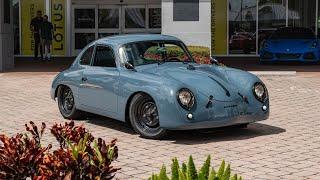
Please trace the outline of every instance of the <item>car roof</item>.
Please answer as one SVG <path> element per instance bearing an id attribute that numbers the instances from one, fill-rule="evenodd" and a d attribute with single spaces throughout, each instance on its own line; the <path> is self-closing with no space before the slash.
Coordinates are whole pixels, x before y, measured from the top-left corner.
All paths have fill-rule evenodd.
<path id="1" fill-rule="evenodd" d="M 97 43 L 106 44 L 110 44 L 116 46 L 120 46 L 129 43 L 141 41 L 181 41 L 181 40 L 175 37 L 167 35 L 155 34 L 131 34 L 129 35 L 119 35 L 111 36 L 99 39 L 96 41 Z"/>

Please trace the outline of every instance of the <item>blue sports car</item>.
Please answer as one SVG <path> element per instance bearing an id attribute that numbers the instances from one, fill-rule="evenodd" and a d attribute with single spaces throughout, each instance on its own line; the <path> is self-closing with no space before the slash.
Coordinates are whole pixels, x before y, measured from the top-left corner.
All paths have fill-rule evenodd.
<path id="1" fill-rule="evenodd" d="M 319 40 L 311 29 L 306 28 L 288 27 L 283 27 L 285 28 L 280 28 L 273 33 L 268 39 L 263 42 L 260 51 L 260 58 L 261 62 L 289 61 L 314 62 L 319 62 L 320 58 L 320 47 Z"/>
<path id="2" fill-rule="evenodd" d="M 269 115 L 269 100 L 267 88 L 259 78 L 247 72 L 223 66 L 213 59 L 210 65 L 196 63 L 184 43 L 175 37 L 162 35 L 126 35 L 122 36 L 114 36 L 98 40 L 93 42 L 83 49 L 70 68 L 57 75 L 52 84 L 51 95 L 53 99 L 57 100 L 59 109 L 63 117 L 69 119 L 82 119 L 86 112 L 97 114 L 130 123 L 136 132 L 146 138 L 158 139 L 164 136 L 168 130 L 180 130 L 210 128 L 236 125 L 243 127 L 250 123 L 267 119 Z"/>

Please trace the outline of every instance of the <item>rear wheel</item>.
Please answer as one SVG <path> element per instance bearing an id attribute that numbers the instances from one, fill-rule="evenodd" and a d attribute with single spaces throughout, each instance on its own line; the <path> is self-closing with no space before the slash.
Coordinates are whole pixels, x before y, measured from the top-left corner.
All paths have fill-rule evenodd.
<path id="1" fill-rule="evenodd" d="M 74 98 L 72 91 L 69 87 L 65 86 L 59 86 L 57 94 L 58 106 L 61 114 L 64 118 L 69 119 L 81 119 L 83 116 L 83 112 L 76 109 Z"/>
<path id="2" fill-rule="evenodd" d="M 161 128 L 160 125 L 159 120 L 159 116 L 157 106 L 153 99 L 148 95 L 141 93 L 134 96 L 131 102 L 129 110 L 129 115 L 131 124 L 135 131 L 141 135 L 142 137 L 152 139 L 159 139 L 165 136 L 167 132 L 167 130 Z"/>

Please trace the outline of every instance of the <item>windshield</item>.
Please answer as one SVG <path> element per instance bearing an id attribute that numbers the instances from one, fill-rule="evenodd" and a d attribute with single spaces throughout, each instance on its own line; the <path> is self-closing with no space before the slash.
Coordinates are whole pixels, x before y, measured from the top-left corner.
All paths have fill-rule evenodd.
<path id="1" fill-rule="evenodd" d="M 128 62 L 134 66 L 146 65 L 147 64 L 170 62 L 192 62 L 194 61 L 183 43 L 178 41 L 143 41 L 141 42 L 129 43 L 120 48 L 120 52 L 124 52 L 126 58 Z"/>
<path id="2" fill-rule="evenodd" d="M 311 29 L 305 28 L 282 28 L 274 32 L 270 38 L 271 39 L 314 39 L 315 37 L 315 35 Z"/>

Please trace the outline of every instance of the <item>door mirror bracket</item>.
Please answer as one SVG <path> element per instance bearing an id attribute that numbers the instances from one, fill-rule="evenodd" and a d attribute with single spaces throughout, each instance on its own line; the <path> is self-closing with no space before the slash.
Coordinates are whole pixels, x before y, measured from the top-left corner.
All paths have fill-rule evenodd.
<path id="1" fill-rule="evenodd" d="M 126 69 L 131 70 L 137 72 L 137 71 L 131 63 L 127 62 L 124 64 L 124 65 Z"/>
<path id="2" fill-rule="evenodd" d="M 211 64 L 219 65 L 220 64 L 218 60 L 216 58 L 212 57 L 210 57 L 210 60 Z"/>

